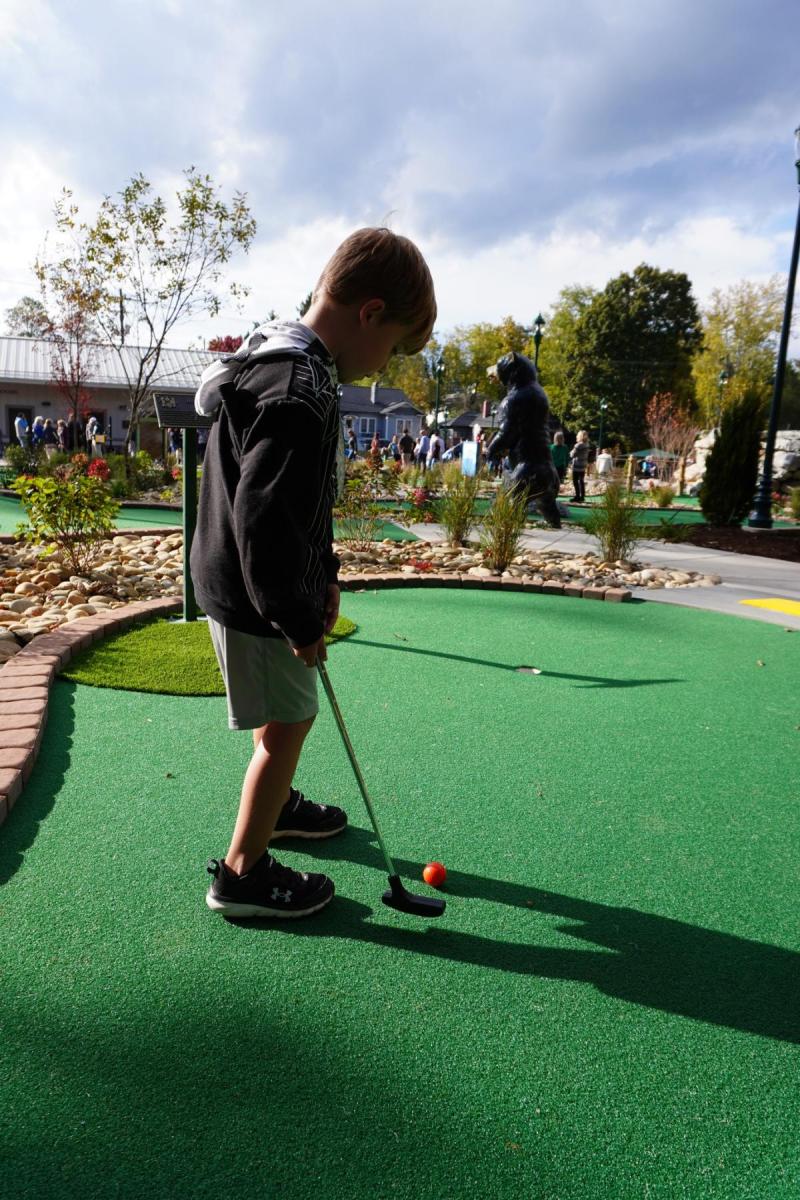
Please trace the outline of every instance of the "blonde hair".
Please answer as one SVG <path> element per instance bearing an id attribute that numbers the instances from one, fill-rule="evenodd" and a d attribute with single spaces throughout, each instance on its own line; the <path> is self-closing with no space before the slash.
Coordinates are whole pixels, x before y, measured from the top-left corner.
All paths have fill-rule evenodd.
<path id="1" fill-rule="evenodd" d="M 554 445 L 564 445 L 564 436 L 563 432 L 559 430 L 555 432 L 554 437 Z"/>
<path id="2" fill-rule="evenodd" d="M 577 433 L 576 441 L 580 442 L 584 442 L 588 441 L 588 433 L 586 430 L 582 430 Z"/>
<path id="3" fill-rule="evenodd" d="M 338 248 L 323 270 L 314 290 L 314 301 L 323 293 L 337 303 L 348 305 L 378 298 L 386 303 L 383 321 L 394 321 L 412 328 L 403 346 L 407 353 L 415 353 L 425 345 L 435 322 L 437 311 L 433 282 L 430 271 L 420 251 L 412 241 L 385 228 L 368 227 L 355 231 Z"/>

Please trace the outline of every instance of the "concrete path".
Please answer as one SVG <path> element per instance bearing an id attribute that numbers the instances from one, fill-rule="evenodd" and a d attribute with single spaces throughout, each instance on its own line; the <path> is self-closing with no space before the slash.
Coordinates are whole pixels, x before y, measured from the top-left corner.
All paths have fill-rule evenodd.
<path id="1" fill-rule="evenodd" d="M 658 568 L 690 571 L 720 576 L 723 584 L 700 588 L 652 589 L 637 587 L 630 589 L 637 599 L 695 607 L 761 621 L 800 630 L 800 564 L 752 555 L 743 555 L 680 543 L 674 544 L 660 541 L 640 540 L 632 557 L 637 563 Z M 529 530 L 522 536 L 525 549 L 540 550 L 549 549 L 572 555 L 597 551 L 597 540 L 581 530 L 565 529 L 559 530 L 541 529 Z M 442 527 L 435 524 L 417 524 L 410 527 L 418 537 L 441 542 L 445 535 Z M 774 604 L 772 608 L 756 606 L 746 601 Z M 779 605 L 785 605 L 788 611 L 781 611 Z"/>

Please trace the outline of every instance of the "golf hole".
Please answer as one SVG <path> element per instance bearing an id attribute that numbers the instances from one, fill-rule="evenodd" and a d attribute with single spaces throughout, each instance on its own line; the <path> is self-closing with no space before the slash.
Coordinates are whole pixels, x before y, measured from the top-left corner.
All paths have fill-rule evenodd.
<path id="1" fill-rule="evenodd" d="M 534 675 L 539 675 L 543 672 L 539 669 L 534 667 L 528 666 L 520 666 L 514 669 L 519 673 Z"/>

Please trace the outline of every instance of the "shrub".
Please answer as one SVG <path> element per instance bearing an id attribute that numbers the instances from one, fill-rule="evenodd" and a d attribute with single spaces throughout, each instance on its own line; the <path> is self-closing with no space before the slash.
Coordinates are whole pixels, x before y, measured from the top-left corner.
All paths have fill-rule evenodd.
<path id="1" fill-rule="evenodd" d="M 499 572 L 504 571 L 518 552 L 519 546 L 527 515 L 527 496 L 524 490 L 501 488 L 496 494 L 488 511 L 484 516 L 480 544 L 486 560 L 493 570 Z"/>
<path id="2" fill-rule="evenodd" d="M 347 479 L 344 492 L 334 510 L 334 514 L 339 524 L 338 539 L 351 549 L 357 551 L 366 551 L 377 538 L 379 519 L 376 513 L 371 482 L 362 476 Z"/>
<path id="3" fill-rule="evenodd" d="M 752 507 L 758 476 L 760 441 L 764 417 L 764 404 L 760 394 L 750 389 L 731 402 L 722 413 L 718 435 L 706 462 L 705 476 L 699 494 L 702 512 L 711 526 L 739 525 Z"/>
<path id="4" fill-rule="evenodd" d="M 658 508 L 669 508 L 675 498 L 675 492 L 672 487 L 665 485 L 660 485 L 650 489 L 649 496 L 655 503 Z"/>
<path id="5" fill-rule="evenodd" d="M 583 523 L 587 532 L 598 539 L 602 556 L 605 561 L 612 562 L 629 557 L 640 535 L 635 516 L 636 507 L 631 501 L 622 485 L 613 481 L 608 486 L 598 504 L 593 507 Z"/>
<path id="6" fill-rule="evenodd" d="M 6 450 L 6 459 L 8 464 L 17 475 L 35 476 L 40 474 L 45 460 L 45 456 L 43 450 L 21 446 L 17 444 L 10 444 Z"/>
<path id="7" fill-rule="evenodd" d="M 110 475 L 110 469 L 107 463 L 103 459 L 95 458 L 88 464 L 87 471 L 88 476 L 99 479 L 104 482 L 108 482 Z"/>
<path id="8" fill-rule="evenodd" d="M 461 546 L 465 544 L 474 522 L 474 507 L 478 486 L 477 478 L 462 475 L 460 468 L 455 472 L 451 471 L 449 463 L 445 468 L 443 494 L 435 506 L 436 519 L 444 526 L 451 546 Z"/>
<path id="9" fill-rule="evenodd" d="M 789 489 L 788 495 L 789 509 L 792 518 L 796 520 L 800 520 L 800 487 L 794 487 Z"/>
<path id="10" fill-rule="evenodd" d="M 29 524 L 19 527 L 19 532 L 28 542 L 46 547 L 46 552 L 59 551 L 63 560 L 76 575 L 83 575 L 92 566 L 101 542 L 111 530 L 119 507 L 103 480 L 84 473 L 74 467 L 61 468 L 62 477 L 19 477 L 12 486 L 21 499 Z"/>

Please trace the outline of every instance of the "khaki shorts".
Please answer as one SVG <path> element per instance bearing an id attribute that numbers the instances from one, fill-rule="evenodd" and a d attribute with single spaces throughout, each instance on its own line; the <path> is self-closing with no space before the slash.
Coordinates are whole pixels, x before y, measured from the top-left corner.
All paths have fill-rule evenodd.
<path id="1" fill-rule="evenodd" d="M 239 730 L 259 728 L 272 721 L 295 723 L 315 717 L 319 708 L 317 693 L 317 670 L 308 667 L 295 656 L 284 638 L 263 638 L 230 629 L 208 618 L 209 630 L 226 688 L 230 729 Z"/>

